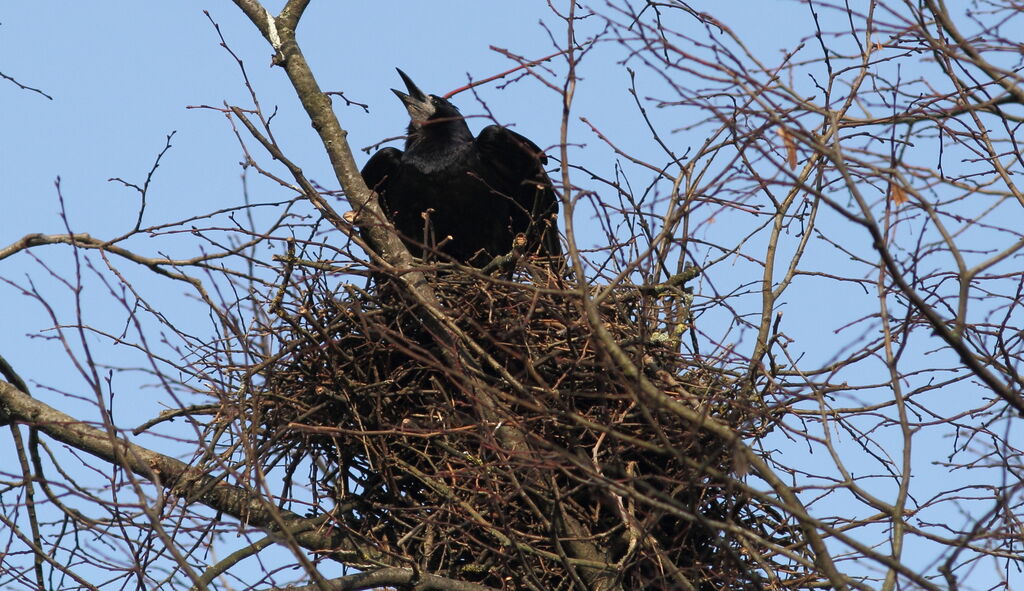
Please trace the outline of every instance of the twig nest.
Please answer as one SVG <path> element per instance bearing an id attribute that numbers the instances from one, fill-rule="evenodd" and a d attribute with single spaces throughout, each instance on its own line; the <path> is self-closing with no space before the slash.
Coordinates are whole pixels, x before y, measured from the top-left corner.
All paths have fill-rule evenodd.
<path id="1" fill-rule="evenodd" d="M 585 318 L 582 297 L 567 290 L 450 273 L 436 277 L 433 286 L 450 320 L 446 335 L 431 334 L 419 320 L 420 310 L 388 287 L 366 292 L 349 287 L 341 297 L 310 297 L 283 307 L 297 312 L 272 328 L 282 344 L 280 353 L 262 371 L 263 382 L 245 401 L 274 462 L 286 457 L 293 466 L 312 458 L 311 482 L 319 512 L 330 513 L 336 524 L 373 548 L 366 563 L 415 565 L 424 571 L 503 588 L 560 588 L 572 567 L 589 576 L 607 576 L 611 568 L 627 588 L 678 588 L 682 576 L 701 589 L 735 588 L 736 579 L 775 561 L 793 566 L 755 538 L 782 545 L 794 544 L 793 531 L 769 508 L 746 496 L 733 480 L 733 457 L 716 439 L 663 408 L 643 402 L 634 380 L 617 370 Z M 666 394 L 742 431 L 763 411 L 742 403 L 732 380 L 722 372 L 681 355 L 654 294 L 605 299 L 600 308 L 603 324 L 648 380 Z M 577 565 L 565 552 L 573 544 L 594 548 L 605 567 Z"/>

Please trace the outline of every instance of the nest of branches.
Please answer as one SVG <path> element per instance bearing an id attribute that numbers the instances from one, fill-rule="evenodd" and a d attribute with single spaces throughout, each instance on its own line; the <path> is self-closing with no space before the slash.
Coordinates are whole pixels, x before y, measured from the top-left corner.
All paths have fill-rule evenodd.
<path id="1" fill-rule="evenodd" d="M 259 426 L 266 463 L 289 463 L 289 479 L 297 466 L 312 466 L 310 477 L 318 508 L 335 527 L 352 535 L 363 549 L 356 564 L 417 567 L 423 572 L 509 589 L 635 588 L 747 589 L 797 577 L 793 555 L 802 553 L 798 533 L 773 508 L 743 492 L 731 450 L 705 429 L 679 417 L 679 404 L 755 439 L 765 427 L 765 410 L 728 376 L 679 353 L 689 295 L 679 285 L 617 289 L 595 304 L 604 334 L 588 320 L 584 298 L 556 282 L 515 282 L 451 272 L 432 277 L 432 288 L 443 307 L 444 323 L 424 322 L 425 308 L 385 281 L 368 292 L 347 285 L 340 294 L 320 295 L 311 288 L 297 301 L 280 303 L 282 322 L 273 328 L 283 347 L 262 372 L 263 384 L 247 399 L 248 415 Z M 608 351 L 610 338 L 646 379 L 619 369 Z"/>

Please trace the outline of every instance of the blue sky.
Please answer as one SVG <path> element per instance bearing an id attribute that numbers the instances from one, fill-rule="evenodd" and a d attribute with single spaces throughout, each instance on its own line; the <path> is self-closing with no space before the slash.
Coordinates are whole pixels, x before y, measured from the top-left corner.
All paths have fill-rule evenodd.
<path id="1" fill-rule="evenodd" d="M 0 248 L 31 232 L 65 232 L 54 182 L 59 176 L 70 229 L 105 238 L 125 232 L 134 224 L 139 196 L 110 178 L 141 184 L 170 132 L 173 145 L 156 172 L 143 226 L 166 222 L 242 203 L 241 150 L 224 115 L 194 106 L 250 105 L 237 64 L 223 48 L 203 9 L 207 9 L 233 51 L 244 60 L 248 75 L 266 111 L 278 109 L 275 131 L 288 156 L 325 187 L 338 188 L 321 147 L 280 69 L 270 67 L 271 50 L 230 2 L 41 2 L 7 3 L 0 11 L 0 71 L 53 96 L 53 101 L 0 80 Z M 322 87 L 371 106 L 369 113 L 336 99 L 335 108 L 356 150 L 402 133 L 408 117 L 389 89 L 402 86 L 393 68 L 402 67 L 426 92 L 441 93 L 512 67 L 508 59 L 488 48 L 493 45 L 533 58 L 554 52 L 548 30 L 562 42 L 560 25 L 541 2 L 451 1 L 312 2 L 300 28 L 300 41 Z M 44 331 L 54 323 L 42 307 L 7 284 L 0 284 L 0 301 L 9 312 L 0 322 L 4 355 L 27 380 L 74 393 L 81 383 L 53 340 L 26 337 Z M 598 47 L 581 65 L 576 113 L 587 117 L 627 152 L 649 150 L 649 137 L 627 91 L 629 78 L 610 47 Z M 779 0 L 737 1 L 714 3 L 713 13 L 736 31 L 753 50 L 771 62 L 810 32 L 810 14 L 798 3 Z M 502 89 L 489 84 L 478 91 L 496 118 L 556 154 L 561 108 L 560 95 L 528 78 Z M 61 246 L 39 249 L 45 267 L 25 254 L 0 262 L 0 277 L 24 287 L 35 284 L 66 316 L 75 300 L 48 272 L 69 273 L 76 262 Z M 855 291 L 836 297 L 792 297 L 795 320 L 789 334 L 806 337 L 793 346 L 810 356 L 828 353 L 815 339 L 828 340 L 845 321 L 834 313 L 859 297 Z M 209 320 L 196 314 L 183 286 L 164 282 L 149 297 L 167 307 L 175 325 L 200 332 Z M 611 171 L 616 156 L 579 123 L 573 124 L 574 158 L 594 170 Z M 110 302 L 108 289 L 92 284 L 84 293 L 87 319 L 116 332 L 126 313 Z M 193 255 L 197 246 L 172 237 L 132 242 L 137 249 L 180 257 Z M 162 408 L 156 391 L 153 399 L 123 403 L 118 412 L 128 427 Z M 275 184 L 250 174 L 247 187 L 254 201 L 274 201 L 288 197 Z M 730 286 L 746 282 L 742 263 L 733 261 L 716 268 L 720 283 Z M 670 130 L 688 125 L 678 111 L 651 110 L 656 121 Z M 638 79 L 642 94 L 656 95 L 664 89 L 657 76 L 640 69 Z M 595 223 L 579 218 L 584 245 L 601 242 Z M 466 115 L 484 112 L 468 92 L 455 99 Z M 51 393 L 38 396 L 71 411 L 77 403 Z M 109 348 L 107 361 L 130 366 L 130 351 L 121 356 Z M 681 148 L 701 140 L 680 132 L 671 136 Z M 837 238 L 864 239 L 851 228 L 841 226 Z M 254 155 L 280 173 L 253 142 L 247 142 Z M 584 23 L 581 36 L 598 32 L 597 24 Z M 721 221 L 709 231 L 730 232 Z M 922 475 L 936 471 L 925 461 Z M 472 119 L 474 130 L 488 121 Z"/>

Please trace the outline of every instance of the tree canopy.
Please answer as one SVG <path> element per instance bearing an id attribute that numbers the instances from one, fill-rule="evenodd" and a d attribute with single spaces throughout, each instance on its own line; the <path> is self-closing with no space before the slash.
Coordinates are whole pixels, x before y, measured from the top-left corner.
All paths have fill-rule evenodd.
<path id="1" fill-rule="evenodd" d="M 5 125 L 24 134 L 5 141 L 9 155 L 56 158 L 49 184 L 5 199 L 0 278 L 10 327 L 0 351 L 0 422 L 10 451 L 0 460 L 0 587 L 38 589 L 996 589 L 1021 584 L 1021 415 L 1024 414 L 1023 12 L 1011 2 L 871 1 L 853 7 L 809 0 L 771 7 L 757 36 L 737 14 L 702 12 L 686 2 L 567 2 L 516 8 L 533 11 L 531 29 L 467 29 L 464 40 L 494 61 L 462 65 L 446 38 L 468 23 L 451 11 L 295 1 L 236 0 L 216 13 L 194 13 L 195 32 L 145 21 L 111 39 L 190 42 L 169 60 L 145 65 L 166 86 L 137 88 L 126 75 L 105 86 L 101 100 L 136 107 L 101 123 L 113 138 L 119 130 L 162 118 L 156 96 L 175 95 L 216 59 L 233 95 L 177 100 L 181 113 L 204 133 L 175 132 L 173 125 L 153 148 L 95 171 L 122 195 L 116 207 L 59 174 L 79 118 L 74 101 L 6 61 L 0 92 L 17 99 Z M 512 244 L 492 264 L 463 265 L 407 249 L 359 168 L 376 149 L 400 139 L 404 114 L 391 96 L 392 115 L 360 94 L 393 85 L 394 54 L 468 74 L 444 81 L 474 132 L 492 124 L 529 136 L 545 154 L 556 199 L 565 270 L 541 263 Z M 72 156 L 94 167 L 108 157 L 99 137 Z M 91 34 L 97 57 L 131 53 Z M 61 114 L 36 120 L 18 114 L 41 106 Z M 61 76 L 75 77 L 73 63 L 47 66 Z M 370 82 L 352 74 L 359 65 L 380 75 Z M 196 61 L 194 78 L 170 74 Z M 233 176 L 239 189 L 225 190 L 220 179 Z"/>

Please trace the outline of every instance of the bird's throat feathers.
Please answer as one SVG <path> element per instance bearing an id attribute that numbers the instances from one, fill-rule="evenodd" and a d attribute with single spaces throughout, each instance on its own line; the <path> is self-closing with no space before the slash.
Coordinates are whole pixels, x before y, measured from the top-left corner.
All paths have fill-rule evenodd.
<path id="1" fill-rule="evenodd" d="M 462 162 L 472 150 L 474 138 L 464 120 L 460 117 L 446 120 L 433 119 L 423 123 L 413 122 L 409 125 L 403 162 L 412 165 L 423 172 L 433 172 Z"/>

